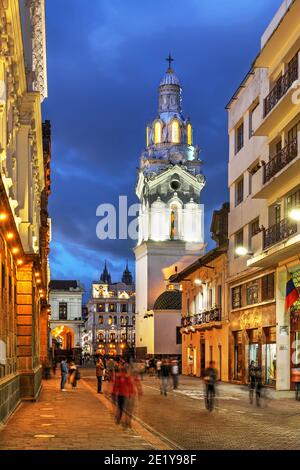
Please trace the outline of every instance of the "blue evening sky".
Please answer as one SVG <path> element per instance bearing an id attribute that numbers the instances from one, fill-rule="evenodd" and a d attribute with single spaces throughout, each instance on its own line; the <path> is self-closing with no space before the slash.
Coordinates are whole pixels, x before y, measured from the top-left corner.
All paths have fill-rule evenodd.
<path id="1" fill-rule="evenodd" d="M 281 0 L 73 0 L 47 0 L 47 46 L 49 97 L 43 105 L 43 119 L 50 119 L 52 123 L 52 193 L 50 199 L 50 214 L 52 218 L 51 278 L 82 280 L 88 292 L 91 281 L 98 279 L 106 258 L 114 282 L 120 278 L 128 257 L 130 269 L 134 272 L 133 240 L 99 240 L 96 236 L 96 209 L 99 204 L 110 203 L 117 205 L 119 195 L 127 195 L 129 204 L 136 202 L 135 194 L 136 170 L 141 152 L 145 146 L 145 125 L 157 115 L 157 86 L 168 65 L 165 60 L 170 51 L 175 59 L 173 65 L 183 87 L 183 108 L 185 116 L 190 116 L 194 129 L 194 142 L 200 145 L 207 185 L 202 193 L 206 214 L 206 241 L 208 241 L 212 211 L 228 199 L 227 180 L 227 167 L 228 153 L 226 104 L 244 77 L 259 49 L 261 35 L 280 5 Z"/>

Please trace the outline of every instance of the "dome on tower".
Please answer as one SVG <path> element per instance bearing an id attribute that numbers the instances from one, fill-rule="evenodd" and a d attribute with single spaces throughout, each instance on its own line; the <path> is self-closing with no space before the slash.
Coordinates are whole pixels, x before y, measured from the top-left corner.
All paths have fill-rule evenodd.
<path id="1" fill-rule="evenodd" d="M 168 68 L 168 69 L 165 74 L 160 83 L 160 86 L 169 85 L 175 85 L 180 86 L 180 83 L 178 78 L 174 72 L 172 68 Z"/>

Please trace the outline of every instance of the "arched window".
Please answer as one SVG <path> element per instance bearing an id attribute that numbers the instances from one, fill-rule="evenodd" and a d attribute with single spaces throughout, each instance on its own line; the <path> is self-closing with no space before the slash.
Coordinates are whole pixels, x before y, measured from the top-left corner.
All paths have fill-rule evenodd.
<path id="1" fill-rule="evenodd" d="M 154 143 L 157 144 L 161 143 L 162 139 L 162 127 L 160 122 L 158 121 L 156 121 L 154 127 Z"/>
<path id="2" fill-rule="evenodd" d="M 173 121 L 171 127 L 171 142 L 174 143 L 180 143 L 180 133 L 179 122 L 177 121 Z"/>
<path id="3" fill-rule="evenodd" d="M 129 318 L 127 315 L 125 319 L 126 325 L 130 324 L 129 323 Z"/>
<path id="4" fill-rule="evenodd" d="M 189 123 L 187 126 L 187 141 L 188 145 L 192 145 L 192 125 Z"/>
<path id="5" fill-rule="evenodd" d="M 123 327 L 124 323 L 124 318 L 122 315 L 120 318 L 120 323 Z"/>

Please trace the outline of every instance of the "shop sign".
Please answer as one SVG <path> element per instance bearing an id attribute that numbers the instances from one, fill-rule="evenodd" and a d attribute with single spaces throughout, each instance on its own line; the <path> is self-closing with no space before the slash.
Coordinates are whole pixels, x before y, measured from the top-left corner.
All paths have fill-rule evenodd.
<path id="1" fill-rule="evenodd" d="M 247 310 L 242 313 L 240 317 L 240 324 L 242 329 L 256 328 L 260 326 L 262 322 L 262 316 L 261 311 L 257 309 L 252 309 L 254 310 Z"/>

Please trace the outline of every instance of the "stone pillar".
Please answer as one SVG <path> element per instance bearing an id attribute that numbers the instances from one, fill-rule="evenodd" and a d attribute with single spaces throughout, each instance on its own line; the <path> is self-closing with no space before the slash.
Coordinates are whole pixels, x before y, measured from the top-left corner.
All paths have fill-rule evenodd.
<path id="1" fill-rule="evenodd" d="M 40 362 L 43 363 L 48 357 L 48 345 L 49 341 L 48 336 L 48 312 L 46 307 L 41 308 L 40 321 L 40 335 L 39 333 L 40 339 Z"/>
<path id="2" fill-rule="evenodd" d="M 41 386 L 41 381 L 42 371 L 39 362 L 39 305 L 36 298 L 36 288 L 33 284 L 34 273 L 33 272 L 33 262 L 28 262 L 23 266 L 18 268 L 17 273 L 17 327 L 18 331 L 17 336 L 17 355 L 18 371 L 20 375 L 20 388 L 21 398 L 26 399 L 34 399 L 38 396 Z"/>

